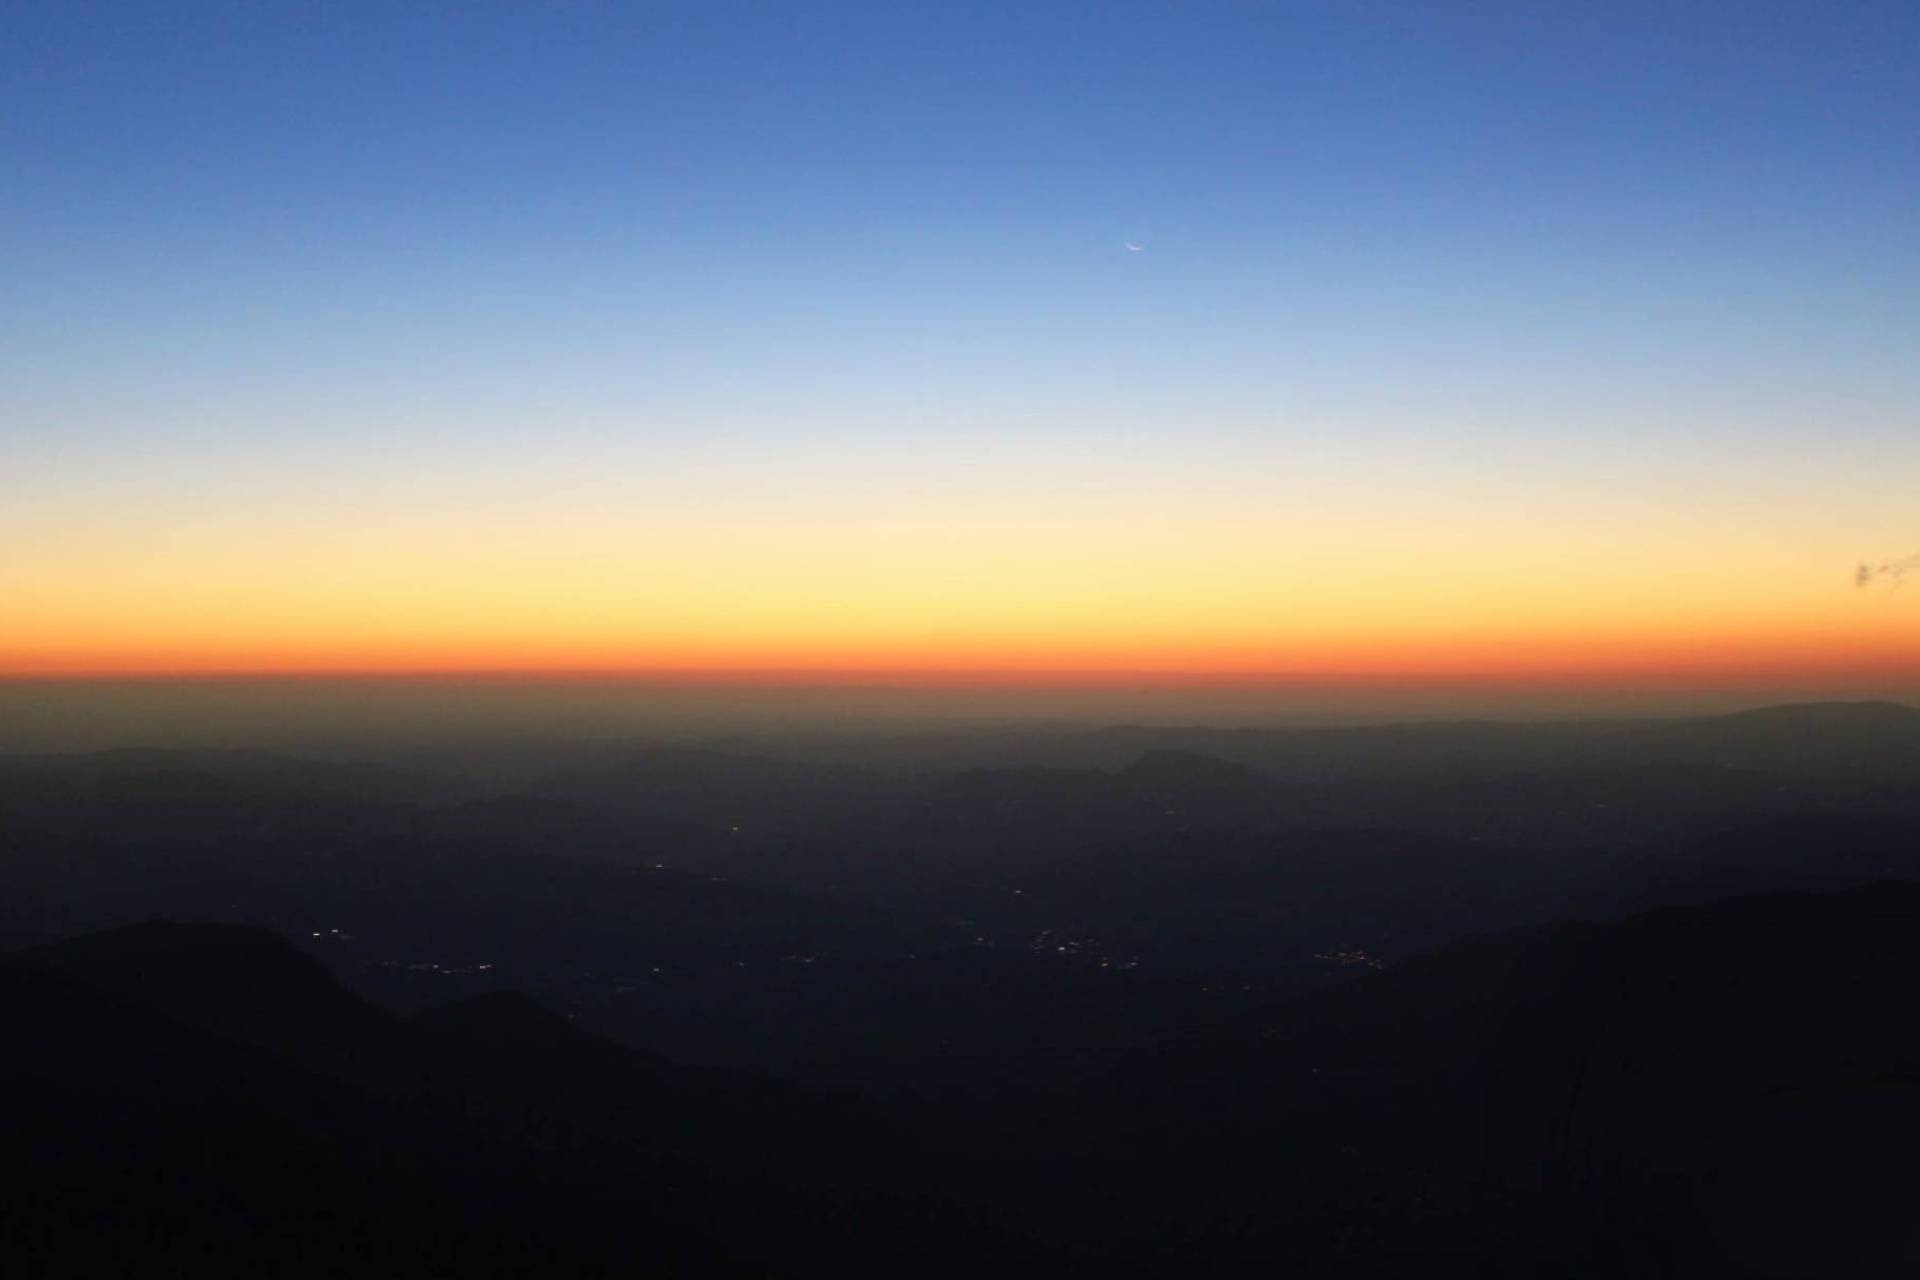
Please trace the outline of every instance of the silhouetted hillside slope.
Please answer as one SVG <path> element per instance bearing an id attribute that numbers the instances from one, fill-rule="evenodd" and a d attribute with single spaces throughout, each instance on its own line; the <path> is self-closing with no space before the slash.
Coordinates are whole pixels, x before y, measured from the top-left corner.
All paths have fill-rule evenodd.
<path id="1" fill-rule="evenodd" d="M 7 958 L 18 967 L 55 972 L 201 1030 L 294 1057 L 393 1036 L 396 1019 L 350 993 L 321 962 L 299 951 L 271 931 L 244 925 L 218 924 L 185 925 L 156 921 L 28 949 Z"/>
<path id="2" fill-rule="evenodd" d="M 1907 1010 L 1920 971 L 1920 885 L 1882 884 L 1832 895 L 1772 895 L 1656 912 L 1605 925 L 1565 925 L 1461 944 L 1289 1006 L 1215 1025 L 1136 1059 L 1075 1121 L 1075 1134 L 1099 1152 L 1089 1176 L 1127 1149 L 1150 1182 L 1142 1198 L 1168 1210 L 1160 1231 L 1204 1221 L 1225 1257 L 1293 1248 L 1286 1233 L 1363 1220 L 1387 1263 L 1397 1249 L 1492 1251 L 1506 1274 L 1881 1276 L 1920 1266 L 1920 1232 L 1910 1210 L 1920 1177 L 1902 1155 L 1920 1138 L 1920 1025 Z M 1241 1175 L 1249 1160 L 1268 1170 L 1264 1184 Z"/>
<path id="3" fill-rule="evenodd" d="M 8 1047 L 0 1057 L 0 1085 L 8 1101 L 0 1117 L 10 1188 L 0 1200 L 0 1261 L 10 1274 L 51 1278 L 174 1275 L 507 1275 L 562 1262 L 581 1272 L 594 1257 L 587 1235 L 543 1237 L 517 1210 L 524 1189 L 509 1162 L 441 1124 L 249 1046 L 200 1032 L 52 973 L 0 965 L 0 1014 L 8 1029 Z"/>
<path id="4" fill-rule="evenodd" d="M 475 998 L 408 1022 L 364 1004 L 282 940 L 249 928 L 148 924 L 33 949 L 0 968 L 0 1011 L 28 1051 L 7 1057 L 7 1083 L 34 1105 L 16 1113 L 12 1134 L 25 1152 L 59 1148 L 49 1181 L 6 1211 L 0 1240 L 47 1276 L 199 1266 L 224 1275 L 254 1264 L 290 1274 L 584 1274 L 603 1266 L 704 1274 L 741 1267 L 763 1274 L 805 1274 L 818 1265 L 957 1267 L 979 1252 L 973 1235 L 927 1191 L 929 1162 L 911 1156 L 857 1104 L 769 1082 L 677 1067 L 591 1036 L 513 992 Z M 123 1199 L 132 1222 L 85 1246 L 86 1223 Z M 222 1252 L 229 1214 L 259 1217 L 265 1237 Z"/>
<path id="5" fill-rule="evenodd" d="M 1066 1092 L 985 1094 L 956 1122 L 897 1103 L 894 1121 L 921 1136 L 904 1142 L 883 1115 L 854 1101 L 634 1054 L 511 992 L 466 999 L 409 1021 L 364 1005 L 300 953 L 259 930 L 151 924 L 39 948 L 0 966 L 0 1015 L 16 1036 L 0 1067 L 10 1098 L 4 1137 L 35 1178 L 0 1210 L 6 1256 L 39 1276 L 267 1270 L 277 1274 L 592 1274 L 638 1266 L 652 1272 L 847 1273 L 1190 1274 L 1861 1277 L 1907 1274 L 1920 1260 L 1910 1151 L 1920 1139 L 1920 1027 L 1908 1010 L 1920 966 L 1920 885 L 1887 883 L 1831 894 L 1768 895 L 1653 912 L 1610 923 L 1554 925 L 1462 943 L 1320 992 L 1160 1028 Z M 1055 1029 L 1058 1044 L 1110 1045 L 1131 1015 L 1119 1007 Z M 949 1032 L 964 1042 L 983 1011 L 953 1006 Z"/>

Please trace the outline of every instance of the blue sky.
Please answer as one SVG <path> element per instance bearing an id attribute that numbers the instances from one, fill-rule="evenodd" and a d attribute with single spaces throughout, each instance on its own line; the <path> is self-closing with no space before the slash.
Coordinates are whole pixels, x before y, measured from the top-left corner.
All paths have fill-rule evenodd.
<path id="1" fill-rule="evenodd" d="M 1380 502 L 1379 468 L 1420 469 L 1441 520 L 1506 494 L 1608 482 L 1589 517 L 1691 519 L 1807 495 L 1794 531 L 1829 518 L 1836 556 L 1901 551 L 1919 535 L 1920 281 L 1920 10 L 1909 3 L 1494 4 L 13 4 L 0 45 L 0 274 L 0 441 L 15 461 L 0 477 L 0 536 L 32 523 L 46 555 L 107 528 L 144 484 L 158 522 L 186 508 L 224 510 L 241 527 L 263 506 L 319 506 L 351 488 L 375 514 L 532 484 L 592 505 L 804 487 L 829 500 L 933 486 L 992 503 L 1027 484 L 1080 485 L 1173 505 L 1273 477 L 1275 501 Z"/>

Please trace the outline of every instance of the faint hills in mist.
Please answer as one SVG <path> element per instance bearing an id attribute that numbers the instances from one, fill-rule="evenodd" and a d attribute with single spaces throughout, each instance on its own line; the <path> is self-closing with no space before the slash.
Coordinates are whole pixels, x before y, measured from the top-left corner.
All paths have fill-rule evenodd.
<path id="1" fill-rule="evenodd" d="M 0 758 L 0 804 L 15 892 L 0 908 L 0 931 L 22 940 L 161 911 L 342 928 L 402 959 L 525 961 L 617 974 L 658 965 L 781 964 L 805 955 L 865 962 L 981 937 L 1010 946 L 1050 928 L 1095 938 L 1110 961 L 1277 964 L 1349 942 L 1397 955 L 1450 937 L 1570 912 L 1630 909 L 1731 891 L 1838 885 L 1913 871 L 1920 853 L 1920 710 L 1892 703 L 1827 703 L 1670 721 L 1424 724 L 1302 730 L 1122 727 L 817 741 L 796 758 L 685 746 L 542 749 L 462 783 L 444 761 L 424 780 L 403 769 L 242 752 L 150 751 Z"/>
<path id="2" fill-rule="evenodd" d="M 1667 723 L 1642 731 L 1637 742 L 1655 760 L 1670 759 L 1785 772 L 1815 772 L 1830 776 L 1910 779 L 1920 775 L 1920 710 L 1898 703 L 1875 701 L 1782 705 L 1716 717 Z"/>
<path id="3" fill-rule="evenodd" d="M 1242 729 L 1123 726 L 1060 737 L 1053 749 L 1099 767 L 1120 767 L 1150 750 L 1177 750 L 1239 763 L 1288 781 L 1324 783 L 1366 778 L 1384 780 L 1446 780 L 1497 773 L 1688 763 L 1876 777 L 1920 777 L 1920 710 L 1890 702 L 1790 704 L 1719 716 L 1653 721 L 1579 721 L 1545 722 L 1461 721 L 1314 729 Z"/>
<path id="4" fill-rule="evenodd" d="M 779 829 L 838 817 L 891 795 L 898 787 L 889 777 L 871 769 L 715 749 L 662 746 L 609 750 L 529 783 L 542 794 L 626 808 L 641 804 L 660 819 L 701 825 L 728 832 L 747 827 Z"/>
<path id="5" fill-rule="evenodd" d="M 420 782 L 391 767 L 358 761 L 319 758 L 246 748 L 184 748 L 142 747 L 69 754 L 0 754 L 0 773 L 20 780 L 39 778 L 53 785 L 114 784 L 135 795 L 145 779 L 155 792 L 180 788 L 186 780 L 195 777 L 246 790 L 253 794 L 292 797 L 346 796 L 361 799 L 398 800 L 416 793 Z"/>
<path id="6" fill-rule="evenodd" d="M 1920 775 L 1920 709 L 1891 701 L 1787 703 L 1723 715 L 1659 719 L 1530 721 L 1466 720 L 1303 728 L 1119 725 L 1099 728 L 1011 727 L 904 734 L 791 734 L 761 742 L 743 736 L 718 747 L 639 742 L 613 747 L 580 743 L 489 747 L 489 794 L 515 789 L 564 798 L 625 802 L 637 795 L 672 798 L 663 820 L 723 825 L 743 810 L 782 820 L 813 820 L 868 803 L 903 777 L 968 769 L 1034 766 L 1120 770 L 1160 751 L 1230 762 L 1284 781 L 1326 783 L 1362 777 L 1390 781 L 1436 780 L 1548 769 L 1626 767 L 1657 761 L 1887 778 Z M 64 783 L 196 774 L 277 796 L 351 796 L 362 799 L 457 798 L 463 789 L 442 776 L 461 753 L 423 769 L 241 749 L 141 748 L 63 755 L 0 754 L 0 779 L 41 776 Z"/>

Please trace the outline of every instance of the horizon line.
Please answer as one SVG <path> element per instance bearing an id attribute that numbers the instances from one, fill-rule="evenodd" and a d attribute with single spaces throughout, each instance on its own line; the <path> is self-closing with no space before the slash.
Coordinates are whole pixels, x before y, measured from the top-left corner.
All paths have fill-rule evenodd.
<path id="1" fill-rule="evenodd" d="M 1905 662 L 1855 663 L 1840 668 L 1788 663 L 1569 667 L 1557 669 L 1532 667 L 1331 670 L 1062 667 L 1001 668 L 787 667 L 286 667 L 131 667 L 0 670 L 0 684 L 355 682 L 360 683 L 592 684 L 706 687 L 1100 688 L 1149 687 L 1236 688 L 1380 685 L 1659 685 L 1689 681 L 1712 685 L 1752 682 L 1853 683 L 1865 680 L 1920 680 L 1920 659 Z"/>

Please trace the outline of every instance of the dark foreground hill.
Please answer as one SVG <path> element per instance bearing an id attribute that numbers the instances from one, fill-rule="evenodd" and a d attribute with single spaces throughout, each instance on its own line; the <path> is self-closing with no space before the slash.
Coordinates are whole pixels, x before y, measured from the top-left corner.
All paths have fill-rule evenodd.
<path id="1" fill-rule="evenodd" d="M 1920 1026 L 1909 995 L 1920 974 L 1920 885 L 1887 883 L 1835 894 L 1774 894 L 1649 913 L 1614 923 L 1551 926 L 1458 945 L 1258 1015 L 1224 1020 L 1142 1054 L 1087 1095 L 1071 1126 L 1096 1154 L 1088 1168 L 1114 1167 L 1096 1135 L 1124 1130 L 1139 1200 L 1168 1210 L 1144 1236 L 1200 1221 L 1216 1267 L 1289 1256 L 1304 1266 L 1331 1248 L 1352 1263 L 1398 1275 L 1418 1257 L 1482 1274 L 1828 1276 L 1904 1275 L 1920 1264 L 1919 1173 L 1906 1155 L 1920 1139 Z"/>
<path id="2" fill-rule="evenodd" d="M 404 1020 L 353 996 L 312 959 L 265 931 L 242 927 L 150 923 L 34 949 L 0 965 L 0 1014 L 10 1032 L 0 1076 L 9 1103 L 0 1132 L 21 1191 L 0 1203 L 0 1267 L 25 1276 L 791 1274 L 826 1264 L 948 1273 L 1010 1248 L 992 1247 L 917 1184 L 926 1165 L 858 1103 L 746 1077 L 678 1067 L 587 1034 L 520 995 L 502 991 Z"/>
<path id="3" fill-rule="evenodd" d="M 0 1204 L 0 1238 L 9 1274 L 1042 1274 L 1878 1277 L 1911 1274 L 1919 1262 L 1920 1026 L 1910 996 L 1920 972 L 1920 885 L 1886 883 L 1839 893 L 1766 895 L 1643 914 L 1614 923 L 1557 925 L 1460 944 L 1330 989 L 1189 1025 L 1083 1074 L 1069 1095 L 987 1097 L 969 1115 L 913 1114 L 729 1073 L 689 1069 L 603 1041 L 519 994 L 486 995 L 408 1019 L 365 1003 L 272 934 L 236 927 L 145 925 L 34 949 L 0 967 L 6 1150 L 26 1189 Z"/>

